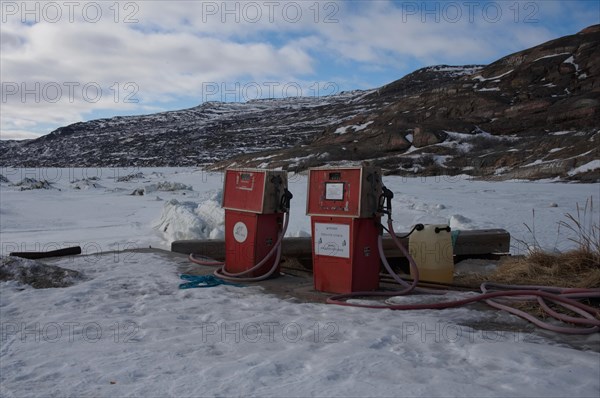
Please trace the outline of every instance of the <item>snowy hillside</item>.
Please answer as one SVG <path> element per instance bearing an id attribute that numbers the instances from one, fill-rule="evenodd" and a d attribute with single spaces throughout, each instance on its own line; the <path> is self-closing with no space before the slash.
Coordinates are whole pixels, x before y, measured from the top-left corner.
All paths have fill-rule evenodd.
<path id="1" fill-rule="evenodd" d="M 0 165 L 7 166 L 53 167 L 94 166 L 102 167 L 163 166 L 196 166 L 208 164 L 244 153 L 285 148 L 305 143 L 329 125 L 371 110 L 375 104 L 362 100 L 368 92 L 356 91 L 326 97 L 310 97 L 257 100 L 241 103 L 207 102 L 194 108 L 142 116 L 116 117 L 79 123 L 60 128 L 47 135 L 32 141 L 14 142 L 0 141 Z"/>

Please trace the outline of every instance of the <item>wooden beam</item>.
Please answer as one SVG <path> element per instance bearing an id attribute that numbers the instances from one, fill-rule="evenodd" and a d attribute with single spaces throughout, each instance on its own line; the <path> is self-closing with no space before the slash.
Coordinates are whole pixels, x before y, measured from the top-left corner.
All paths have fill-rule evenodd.
<path id="1" fill-rule="evenodd" d="M 458 235 L 454 249 L 454 254 L 462 256 L 477 256 L 496 253 L 508 253 L 510 249 L 510 234 L 504 229 L 491 229 L 489 230 L 473 230 L 461 231 Z M 223 261 L 225 257 L 225 247 L 224 240 L 182 240 L 172 242 L 170 251 L 186 254 L 194 253 Z M 311 237 L 306 237 L 284 238 L 282 249 L 282 256 L 294 258 L 310 258 L 312 254 Z M 390 258 L 399 258 L 404 256 L 388 234 L 384 234 L 383 246 L 386 256 Z M 408 244 L 408 238 L 401 239 L 406 248 Z"/>

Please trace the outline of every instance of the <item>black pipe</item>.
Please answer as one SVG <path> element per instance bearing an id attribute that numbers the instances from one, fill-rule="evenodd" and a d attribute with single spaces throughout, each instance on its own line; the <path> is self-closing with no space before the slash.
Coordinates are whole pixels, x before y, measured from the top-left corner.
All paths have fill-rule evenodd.
<path id="1" fill-rule="evenodd" d="M 8 255 L 12 256 L 29 259 L 39 259 L 51 257 L 57 257 L 81 254 L 82 251 L 80 246 L 75 246 L 56 250 L 41 252 L 12 252 Z"/>

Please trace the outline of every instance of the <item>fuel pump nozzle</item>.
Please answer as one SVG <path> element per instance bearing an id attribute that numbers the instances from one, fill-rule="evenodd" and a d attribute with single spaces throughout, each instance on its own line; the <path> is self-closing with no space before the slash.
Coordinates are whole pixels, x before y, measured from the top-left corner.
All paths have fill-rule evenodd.
<path id="1" fill-rule="evenodd" d="M 280 209 L 285 213 L 289 212 L 291 199 L 293 198 L 293 194 L 286 188 L 284 188 L 284 193 L 282 197 L 281 198 L 280 205 Z"/>
<path id="2" fill-rule="evenodd" d="M 392 206 L 391 201 L 394 196 L 393 192 L 386 187 L 382 185 L 382 194 L 380 195 L 378 208 L 378 212 L 383 214 L 387 214 L 389 219 L 391 218 L 392 210 Z"/>
<path id="3" fill-rule="evenodd" d="M 280 211 L 287 213 L 289 212 L 291 199 L 293 198 L 293 194 L 284 186 L 283 180 L 281 176 L 278 175 L 271 178 L 271 182 L 277 186 L 276 192 L 276 196 L 280 192 L 279 190 L 283 185 L 283 194 L 280 199 L 278 206 Z"/>

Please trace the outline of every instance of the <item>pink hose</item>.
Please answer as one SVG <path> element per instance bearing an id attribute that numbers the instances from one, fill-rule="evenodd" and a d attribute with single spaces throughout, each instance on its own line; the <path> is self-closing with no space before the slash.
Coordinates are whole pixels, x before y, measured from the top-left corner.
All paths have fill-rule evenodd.
<path id="1" fill-rule="evenodd" d="M 284 213 L 284 221 L 282 230 L 275 244 L 268 254 L 258 263 L 252 267 L 244 271 L 237 273 L 230 273 L 226 271 L 226 263 L 220 268 L 214 271 L 214 275 L 225 280 L 247 282 L 260 281 L 269 278 L 276 270 L 279 264 L 281 256 L 281 246 L 283 238 L 287 230 L 289 221 L 289 212 Z M 242 277 L 260 268 L 272 257 L 274 253 L 277 253 L 272 267 L 267 273 L 257 277 Z"/>
<path id="2" fill-rule="evenodd" d="M 344 300 L 352 298 L 370 296 L 397 296 L 407 294 L 414 291 L 421 293 L 431 293 L 432 289 L 424 289 L 416 288 L 419 278 L 415 261 L 397 238 L 393 229 L 392 220 L 388 217 L 388 226 L 393 240 L 407 258 L 414 276 L 413 283 L 409 284 L 398 276 L 389 265 L 384 254 L 380 236 L 378 240 L 378 246 L 382 261 L 387 271 L 404 289 L 392 292 L 357 292 L 333 296 L 327 299 L 327 303 L 348 306 L 380 309 L 403 310 L 442 309 L 456 307 L 476 302 L 483 301 L 492 307 L 506 311 L 529 321 L 539 327 L 559 333 L 572 334 L 590 334 L 600 331 L 600 309 L 580 303 L 575 299 L 592 298 L 600 298 L 600 289 L 571 289 L 555 287 L 535 286 L 502 285 L 487 283 L 481 285 L 482 294 L 464 299 L 430 304 L 387 305 L 350 303 Z M 536 298 L 545 312 L 559 321 L 575 324 L 590 325 L 590 327 L 567 327 L 554 325 L 543 321 L 530 314 L 507 305 L 496 302 L 494 298 L 505 299 L 518 297 L 522 300 Z M 554 302 L 582 316 L 584 318 L 574 317 L 559 313 L 549 308 L 544 299 Z M 488 287 L 493 287 L 506 290 L 487 292 Z"/>
<path id="3" fill-rule="evenodd" d="M 189 256 L 189 260 L 194 263 L 201 265 L 208 266 L 223 266 L 225 262 L 220 262 L 209 258 L 203 259 L 197 258 L 193 252 Z"/>
<path id="4" fill-rule="evenodd" d="M 283 238 L 287 230 L 289 222 L 289 211 L 284 214 L 284 222 L 282 230 L 274 246 L 262 260 L 251 268 L 239 273 L 230 273 L 225 270 L 226 265 L 225 263 L 210 259 L 203 260 L 198 258 L 192 253 L 189 257 L 190 261 L 200 265 L 209 266 L 219 266 L 220 268 L 214 271 L 214 275 L 222 279 L 241 282 L 249 282 L 260 281 L 269 278 L 276 270 L 281 258 L 281 246 Z M 276 252 L 276 257 L 273 265 L 267 273 L 257 277 L 242 277 L 262 267 Z"/>

